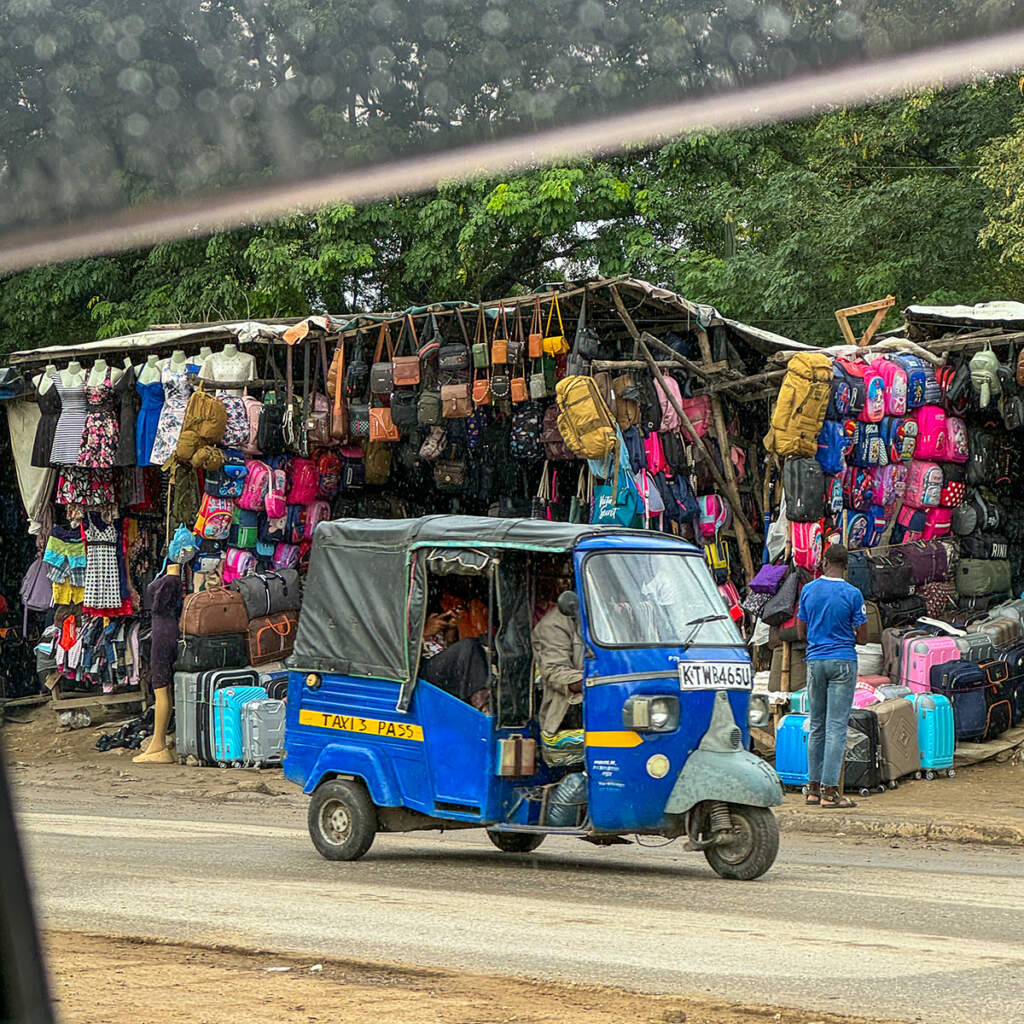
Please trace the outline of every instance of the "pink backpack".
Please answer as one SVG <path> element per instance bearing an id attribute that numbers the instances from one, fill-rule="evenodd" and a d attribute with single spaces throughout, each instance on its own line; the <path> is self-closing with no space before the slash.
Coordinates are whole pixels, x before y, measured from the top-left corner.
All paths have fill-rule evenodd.
<path id="1" fill-rule="evenodd" d="M 317 500 L 308 505 L 306 512 L 304 528 L 304 538 L 311 541 L 316 526 L 321 522 L 330 519 L 330 506 L 328 502 L 323 500 Z"/>
<path id="2" fill-rule="evenodd" d="M 222 582 L 226 586 L 240 577 L 245 575 L 254 569 L 256 565 L 256 557 L 254 553 L 246 550 L 235 548 L 229 548 L 226 554 L 222 576 Z"/>
<path id="3" fill-rule="evenodd" d="M 921 511 L 909 505 L 905 504 L 900 510 L 896 522 L 903 532 L 902 542 L 907 543 L 923 539 L 923 523 L 918 526 L 918 521 L 921 516 Z"/>
<path id="4" fill-rule="evenodd" d="M 662 432 L 678 430 L 681 426 L 680 418 L 673 407 L 659 381 L 655 380 L 654 384 L 659 401 L 662 417 L 660 429 Z M 677 381 L 670 376 L 665 376 L 664 380 L 668 393 L 672 395 L 680 406 L 682 406 L 681 392 Z"/>
<path id="5" fill-rule="evenodd" d="M 664 450 L 658 433 L 653 431 L 644 439 L 646 467 L 649 473 L 654 474 L 668 470 L 668 465 L 664 455 Z"/>
<path id="6" fill-rule="evenodd" d="M 698 437 L 705 437 L 710 429 L 712 414 L 711 400 L 709 395 L 700 395 L 692 398 L 683 398 L 680 402 L 682 409 L 691 422 Z M 684 426 L 683 435 L 686 440 L 692 443 L 696 440 Z M 664 411 L 662 429 L 666 429 L 664 425 Z"/>
<path id="7" fill-rule="evenodd" d="M 806 570 L 816 576 L 820 575 L 820 565 L 823 547 L 824 525 L 822 520 L 812 522 L 791 522 L 792 544 L 792 556 L 795 565 Z"/>
<path id="8" fill-rule="evenodd" d="M 281 519 L 287 515 L 287 504 L 286 499 L 287 477 L 284 468 L 269 469 L 269 484 L 265 499 L 264 508 L 269 519 Z"/>
<path id="9" fill-rule="evenodd" d="M 931 508 L 939 504 L 943 487 L 943 473 L 941 467 L 935 463 L 915 459 L 910 465 L 906 484 L 905 503 L 909 506 L 919 508 Z"/>
<path id="10" fill-rule="evenodd" d="M 253 459 L 246 459 L 247 472 L 242 492 L 237 501 L 238 507 L 251 511 L 264 511 L 266 499 L 270 484 L 271 473 L 267 464 L 259 460 Z"/>
<path id="11" fill-rule="evenodd" d="M 257 443 L 259 423 L 263 408 L 263 403 L 247 395 L 242 398 L 248 422 L 248 438 L 242 449 L 245 454 L 252 455 L 261 454 Z"/>
<path id="12" fill-rule="evenodd" d="M 701 495 L 698 499 L 700 511 L 700 528 L 701 536 L 706 539 L 712 539 L 716 538 L 720 530 L 728 526 L 731 519 L 731 507 L 717 494 Z"/>
<path id="13" fill-rule="evenodd" d="M 929 459 L 944 458 L 947 450 L 947 417 L 945 411 L 937 406 L 929 405 L 918 408 L 915 413 L 915 419 L 918 425 L 918 432 L 914 458 L 925 460 Z"/>
<path id="14" fill-rule="evenodd" d="M 869 364 L 864 368 L 865 402 L 864 407 L 859 414 L 859 419 L 866 422 L 880 422 L 886 414 L 886 386 L 884 377 L 875 364 Z"/>
<path id="15" fill-rule="evenodd" d="M 948 415 L 946 421 L 946 442 L 944 456 L 944 461 L 962 464 L 967 462 L 969 457 L 969 449 L 967 428 L 964 420 L 956 416 Z"/>
<path id="16" fill-rule="evenodd" d="M 928 509 L 922 534 L 922 540 L 929 540 L 945 536 L 951 532 L 953 510 L 946 508 L 934 507 Z"/>
<path id="17" fill-rule="evenodd" d="M 298 565 L 300 553 L 300 549 L 298 545 L 290 544 L 281 542 L 276 545 L 272 561 L 273 568 L 278 570 L 289 568 L 294 568 Z"/>
<path id="18" fill-rule="evenodd" d="M 291 460 L 289 469 L 290 485 L 287 492 L 287 504 L 307 505 L 317 499 L 319 488 L 319 474 L 315 464 L 311 459 L 296 457 Z"/>
<path id="19" fill-rule="evenodd" d="M 907 407 L 908 381 L 905 369 L 893 361 L 880 356 L 872 364 L 872 368 L 883 378 L 884 388 L 885 415 L 902 417 L 906 415 Z"/>

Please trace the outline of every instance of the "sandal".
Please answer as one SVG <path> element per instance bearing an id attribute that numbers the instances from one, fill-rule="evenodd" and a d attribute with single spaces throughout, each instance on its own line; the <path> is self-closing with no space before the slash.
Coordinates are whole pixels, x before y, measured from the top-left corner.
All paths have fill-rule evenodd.
<path id="1" fill-rule="evenodd" d="M 832 793 L 827 794 L 823 792 L 820 798 L 819 806 L 822 808 L 845 809 L 853 808 L 857 806 L 856 802 L 837 791 Z"/>
<path id="2" fill-rule="evenodd" d="M 820 791 L 809 791 L 805 793 L 805 805 L 818 806 L 821 802 L 821 796 Z"/>

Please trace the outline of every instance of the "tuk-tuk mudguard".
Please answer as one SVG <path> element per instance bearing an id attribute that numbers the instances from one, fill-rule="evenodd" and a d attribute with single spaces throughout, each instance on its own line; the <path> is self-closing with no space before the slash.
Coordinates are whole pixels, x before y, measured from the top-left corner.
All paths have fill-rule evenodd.
<path id="1" fill-rule="evenodd" d="M 667 814 L 684 813 L 700 802 L 707 800 L 764 807 L 776 806 L 782 803 L 782 788 L 777 777 L 766 763 L 749 752 L 742 750 L 730 752 L 699 750 L 692 753 L 678 776 L 665 808 Z"/>
<path id="2" fill-rule="evenodd" d="M 375 805 L 388 807 L 401 806 L 400 788 L 391 763 L 374 750 L 365 747 L 342 743 L 330 743 L 322 749 L 303 787 L 303 792 L 310 795 L 327 775 L 350 775 L 363 779 Z"/>

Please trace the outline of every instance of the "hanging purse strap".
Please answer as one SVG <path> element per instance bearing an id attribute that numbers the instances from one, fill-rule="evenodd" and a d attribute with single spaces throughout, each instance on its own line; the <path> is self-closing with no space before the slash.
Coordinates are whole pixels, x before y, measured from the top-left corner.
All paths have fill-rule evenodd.
<path id="1" fill-rule="evenodd" d="M 457 308 L 455 312 L 463 341 L 467 348 L 470 347 L 470 343 L 465 323 L 461 309 Z"/>
<path id="2" fill-rule="evenodd" d="M 339 341 L 339 357 L 336 372 L 334 406 L 334 415 L 340 417 L 342 412 L 342 399 L 343 383 L 345 364 L 345 336 L 341 335 Z"/>
<path id="3" fill-rule="evenodd" d="M 373 362 L 378 363 L 382 362 L 382 357 L 385 344 L 386 341 L 388 356 L 388 361 L 393 362 L 395 354 L 389 325 L 386 323 L 381 323 L 380 330 L 374 356 Z"/>
<path id="4" fill-rule="evenodd" d="M 557 295 L 553 297 L 551 306 L 550 306 L 544 333 L 547 338 L 551 336 L 550 330 L 553 315 L 557 314 L 560 335 L 564 337 L 564 329 Z"/>

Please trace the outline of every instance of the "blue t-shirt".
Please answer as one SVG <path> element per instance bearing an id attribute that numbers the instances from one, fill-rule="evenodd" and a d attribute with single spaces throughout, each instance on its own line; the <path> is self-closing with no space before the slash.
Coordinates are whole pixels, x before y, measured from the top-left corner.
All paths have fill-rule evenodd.
<path id="1" fill-rule="evenodd" d="M 798 618 L 806 624 L 808 645 L 804 661 L 834 659 L 856 660 L 855 630 L 867 621 L 863 596 L 859 590 L 841 578 L 821 577 L 804 587 L 801 593 L 798 608 Z"/>

